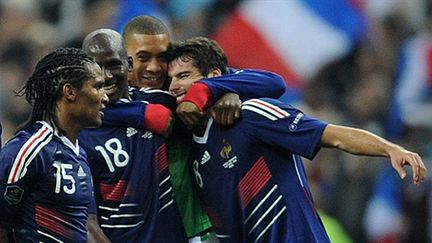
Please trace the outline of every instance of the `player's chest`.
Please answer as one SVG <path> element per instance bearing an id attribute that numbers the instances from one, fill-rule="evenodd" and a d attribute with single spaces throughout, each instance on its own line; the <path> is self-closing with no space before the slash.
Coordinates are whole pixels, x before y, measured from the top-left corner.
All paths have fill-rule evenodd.
<path id="1" fill-rule="evenodd" d="M 128 173 L 133 173 L 137 171 L 149 170 L 153 160 L 155 152 L 158 146 L 162 142 L 159 137 L 155 137 L 152 132 L 138 130 L 131 127 L 126 128 L 96 129 L 85 136 L 86 141 L 83 146 L 88 156 L 90 166 L 94 176 L 101 180 L 105 177 L 108 179 Z"/>
<path id="2" fill-rule="evenodd" d="M 235 133 L 229 133 L 218 131 L 213 131 L 206 142 L 201 144 L 196 143 L 195 145 L 194 158 L 192 162 L 192 166 L 196 181 L 199 186 L 210 186 L 213 184 L 216 186 L 220 185 L 220 181 L 230 181 L 234 182 L 243 176 L 247 172 L 253 161 L 259 157 L 260 149 L 255 147 L 254 143 L 245 137 Z"/>
<path id="3" fill-rule="evenodd" d="M 48 162 L 46 166 L 46 171 L 35 185 L 38 187 L 38 194 L 36 200 L 41 200 L 52 201 L 65 204 L 66 205 L 86 205 L 89 203 L 92 196 L 93 188 L 90 171 L 84 157 L 81 155 L 77 157 L 63 154 L 62 156 L 56 158 L 52 161 Z"/>

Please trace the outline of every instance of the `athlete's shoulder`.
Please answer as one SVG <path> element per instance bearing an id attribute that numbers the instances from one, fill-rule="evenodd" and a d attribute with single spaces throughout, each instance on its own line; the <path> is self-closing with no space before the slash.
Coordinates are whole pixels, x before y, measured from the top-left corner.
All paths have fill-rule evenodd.
<path id="1" fill-rule="evenodd" d="M 253 76 L 262 77 L 263 75 L 272 77 L 280 79 L 282 78 L 280 75 L 271 71 L 264 70 L 260 69 L 238 69 L 230 67 L 229 69 L 228 67 L 228 74 L 248 74 L 246 75 Z"/>
<path id="2" fill-rule="evenodd" d="M 2 150 L 2 154 L 6 153 L 9 154 L 15 154 L 20 151 L 24 152 L 25 151 L 33 150 L 38 148 L 46 146 L 52 139 L 54 133 L 52 128 L 46 123 L 37 122 L 32 126 L 26 129 L 18 131 L 13 138 L 10 139 L 5 145 Z"/>
<path id="3" fill-rule="evenodd" d="M 168 99 L 175 99 L 168 91 L 160 90 L 162 89 L 148 88 L 141 88 L 129 87 L 129 93 L 133 100 L 147 100 L 156 97 L 165 97 Z"/>
<path id="4" fill-rule="evenodd" d="M 53 138 L 54 133 L 52 127 L 43 122 L 39 122 L 27 129 L 17 132 L 15 136 L 5 144 L 0 153 L 0 162 L 6 171 L 2 171 L 2 173 L 6 173 L 10 172 L 7 178 L 8 182 L 12 183 L 18 180 L 26 174 L 26 168 L 33 164 L 35 160 L 51 159 L 53 157 L 56 150 L 56 143 Z"/>
<path id="5" fill-rule="evenodd" d="M 168 108 L 172 110 L 175 110 L 176 106 L 176 98 L 173 96 L 168 92 L 160 89 L 150 88 L 139 88 L 141 89 L 131 87 L 130 89 L 129 87 L 129 93 L 133 101 L 134 100 L 144 100 L 152 104 L 161 104 Z"/>
<path id="6" fill-rule="evenodd" d="M 272 120 L 273 121 L 286 118 L 291 116 L 299 112 L 299 110 L 295 108 L 288 104 L 286 104 L 279 100 L 270 98 L 258 98 L 256 99 L 251 99 L 244 101 L 241 108 L 242 112 L 242 115 L 250 116 L 254 116 Z"/>

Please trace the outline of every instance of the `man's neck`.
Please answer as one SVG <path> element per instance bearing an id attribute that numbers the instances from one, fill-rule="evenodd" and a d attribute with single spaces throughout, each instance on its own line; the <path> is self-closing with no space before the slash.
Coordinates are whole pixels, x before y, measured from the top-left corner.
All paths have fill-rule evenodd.
<path id="1" fill-rule="evenodd" d="M 64 135 L 66 137 L 73 143 L 77 140 L 78 135 L 82 128 L 82 126 L 73 119 L 65 114 L 60 113 L 62 112 L 58 112 L 56 113 L 58 121 L 58 124 L 55 124 L 59 127 L 53 128 L 63 133 L 60 135 Z"/>
<path id="2" fill-rule="evenodd" d="M 201 124 L 194 127 L 194 133 L 198 136 L 203 136 L 207 128 L 207 125 L 210 118 L 211 117 L 207 116 L 206 117 L 202 119 L 202 123 Z"/>

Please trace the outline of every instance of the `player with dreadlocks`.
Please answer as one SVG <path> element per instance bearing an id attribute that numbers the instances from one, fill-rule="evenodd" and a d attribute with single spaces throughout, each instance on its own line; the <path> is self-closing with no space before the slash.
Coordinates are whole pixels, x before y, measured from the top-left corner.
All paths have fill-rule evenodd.
<path id="1" fill-rule="evenodd" d="M 32 75 L 18 94 L 25 97 L 32 106 L 31 114 L 27 122 L 20 126 L 14 137 L 6 143 L 0 154 L 0 242 L 8 241 L 11 236 L 18 242 L 85 242 L 87 238 L 87 223 L 89 207 L 94 207 L 93 190 L 90 173 L 86 155 L 79 146 L 77 140 L 78 133 L 82 128 L 92 126 L 99 126 L 101 122 L 102 111 L 108 100 L 104 88 L 104 81 L 101 68 L 84 51 L 74 48 L 60 48 L 48 54 L 39 61 Z"/>

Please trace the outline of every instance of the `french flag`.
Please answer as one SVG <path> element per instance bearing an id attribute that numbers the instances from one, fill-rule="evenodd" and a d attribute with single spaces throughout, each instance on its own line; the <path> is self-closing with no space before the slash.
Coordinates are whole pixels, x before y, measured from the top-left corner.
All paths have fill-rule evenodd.
<path id="1" fill-rule="evenodd" d="M 359 6 L 359 0 L 243 0 L 228 18 L 222 23 L 211 37 L 218 42 L 225 51 L 228 57 L 230 66 L 241 68 L 255 68 L 269 70 L 284 76 L 288 86 L 295 89 L 301 88 L 302 84 L 314 76 L 322 66 L 341 57 L 349 52 L 358 40 L 364 36 L 366 27 L 365 19 Z"/>
<path id="2" fill-rule="evenodd" d="M 403 45 L 399 60 L 398 69 L 398 76 L 397 76 L 393 102 L 389 118 L 387 129 L 387 137 L 392 140 L 397 140 L 401 138 L 405 125 L 432 128 L 432 41 L 432 37 L 430 33 L 419 33 L 410 39 Z"/>

